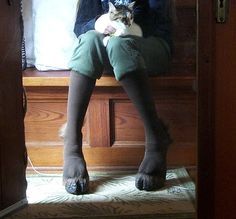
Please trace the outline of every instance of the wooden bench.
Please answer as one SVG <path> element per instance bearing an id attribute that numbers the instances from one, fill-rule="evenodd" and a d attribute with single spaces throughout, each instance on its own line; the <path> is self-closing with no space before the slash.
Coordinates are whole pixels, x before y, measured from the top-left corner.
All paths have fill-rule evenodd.
<path id="1" fill-rule="evenodd" d="M 195 90 L 196 78 L 196 4 L 194 0 L 186 1 L 178 0 L 176 5 L 177 9 L 176 14 L 178 20 L 174 30 L 174 54 L 171 72 L 164 76 L 151 77 L 150 82 L 159 115 L 164 119 L 169 126 L 174 142 L 170 149 L 168 156 L 168 164 L 172 166 L 196 166 L 196 94 Z M 86 121 L 83 128 L 84 151 L 88 166 L 95 168 L 136 168 L 142 159 L 144 148 L 144 132 L 142 123 L 137 112 L 120 85 L 112 76 L 105 75 L 99 80 L 97 80 L 96 86 L 90 102 L 86 117 Z M 28 111 L 25 120 L 26 143 L 30 157 L 36 167 L 44 169 L 61 169 L 63 161 L 62 158 L 63 144 L 62 140 L 58 137 L 58 130 L 62 124 L 66 122 L 66 115 L 69 75 L 69 71 L 60 71 L 40 72 L 34 69 L 27 69 L 23 74 L 23 83 L 27 91 L 28 105 Z"/>
<path id="2" fill-rule="evenodd" d="M 85 124 L 83 128 L 84 142 L 84 151 L 89 167 L 112 168 L 130 168 L 137 167 L 138 163 L 141 161 L 144 147 L 144 137 L 142 124 L 138 114 L 121 87 L 119 83 L 111 76 L 105 76 L 97 81 L 95 89 L 90 102 Z M 42 169 L 53 169 L 57 168 L 61 169 L 62 161 L 63 142 L 58 136 L 58 130 L 63 123 L 66 122 L 66 111 L 69 77 L 69 71 L 64 71 L 42 72 L 32 69 L 28 69 L 24 72 L 23 83 L 26 89 L 28 102 L 28 110 L 25 120 L 26 142 L 29 154 L 35 166 Z M 163 76 L 151 78 L 150 82 L 152 87 L 160 116 L 169 124 L 172 135 L 175 141 L 169 154 L 169 164 L 173 166 L 182 165 L 190 166 L 195 165 L 196 129 L 196 94 L 193 89 L 193 85 L 195 80 L 195 76 Z"/>
<path id="3" fill-rule="evenodd" d="M 68 70 L 60 71 L 38 71 L 37 69 L 33 68 L 27 68 L 23 73 L 23 85 L 27 87 L 67 87 L 69 84 L 69 76 L 70 72 Z M 150 81 L 148 82 L 152 85 L 150 86 L 165 87 L 193 87 L 196 79 L 194 75 L 187 75 L 180 74 L 182 75 L 167 74 L 169 75 L 162 76 L 150 77 Z M 96 85 L 98 87 L 116 87 L 120 86 L 120 83 L 112 76 L 106 75 L 102 77 L 100 78 L 102 79 L 97 80 Z"/>

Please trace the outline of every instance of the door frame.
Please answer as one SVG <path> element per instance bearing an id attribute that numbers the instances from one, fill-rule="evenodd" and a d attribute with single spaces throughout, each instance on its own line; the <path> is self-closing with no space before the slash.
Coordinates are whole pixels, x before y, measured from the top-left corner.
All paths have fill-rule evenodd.
<path id="1" fill-rule="evenodd" d="M 1 31 L 0 48 L 1 52 L 0 59 L 0 125 L 0 218 L 1 218 L 8 213 L 26 204 L 27 203 L 26 196 L 26 185 L 25 175 L 26 163 L 26 151 L 24 133 L 24 127 L 22 101 L 21 53 L 21 32 L 20 1 L 5 1 L 0 2 L 1 13 L 0 17 L 1 21 Z"/>
<path id="2" fill-rule="evenodd" d="M 214 1 L 198 0 L 198 29 L 197 68 L 198 91 L 197 100 L 198 104 L 197 108 L 198 112 L 197 136 L 198 141 L 197 148 L 197 171 L 197 218 L 211 219 L 214 218 L 214 184 L 215 166 L 214 129 L 214 79 L 215 65 L 214 60 L 215 52 L 215 36 Z"/>

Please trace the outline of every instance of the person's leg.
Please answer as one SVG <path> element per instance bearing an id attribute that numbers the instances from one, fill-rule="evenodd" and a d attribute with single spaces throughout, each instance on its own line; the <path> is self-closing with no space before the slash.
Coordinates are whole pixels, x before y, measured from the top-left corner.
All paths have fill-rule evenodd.
<path id="1" fill-rule="evenodd" d="M 136 177 L 136 187 L 141 190 L 153 190 L 158 189 L 164 186 L 165 179 L 166 175 L 166 155 L 168 147 L 171 142 L 171 140 L 166 127 L 158 116 L 155 106 L 155 103 L 149 88 L 147 74 L 143 71 L 135 71 L 122 77 L 120 81 L 124 89 L 135 106 L 139 113 L 144 125 L 145 133 L 145 154 L 142 162 L 139 168 L 138 173 Z"/>
<path id="2" fill-rule="evenodd" d="M 70 78 L 69 93 L 68 97 L 67 116 L 67 124 L 65 132 L 64 141 L 64 157 L 63 178 L 65 185 L 66 191 L 72 194 L 78 194 L 87 192 L 88 189 L 89 179 L 88 173 L 86 167 L 86 163 L 82 151 L 82 133 L 81 131 L 83 124 L 84 119 L 89 102 L 95 83 L 95 79 L 90 78 L 86 76 L 73 71 L 71 71 Z"/>
<path id="3" fill-rule="evenodd" d="M 100 35 L 98 35 L 94 32 L 89 32 L 80 38 L 72 58 L 71 64 L 71 69 L 69 90 L 67 112 L 67 124 L 64 139 L 64 155 L 63 178 L 66 191 L 72 194 L 82 194 L 88 192 L 89 181 L 89 177 L 82 150 L 82 134 L 81 130 L 86 112 L 92 92 L 95 85 L 96 79 L 100 77 L 103 69 L 103 56 L 105 52 Z"/>
<path id="4" fill-rule="evenodd" d="M 117 78 L 121 83 L 124 89 L 137 109 L 143 122 L 145 130 L 145 154 L 142 162 L 139 168 L 136 178 L 136 186 L 138 189 L 153 190 L 160 188 L 164 185 L 166 173 L 166 158 L 167 148 L 171 141 L 167 128 L 159 118 L 156 111 L 155 104 L 148 83 L 148 78 L 145 69 L 149 67 L 149 63 L 144 60 L 143 56 L 146 53 L 141 50 L 140 46 L 144 39 L 140 39 L 124 38 L 113 38 L 107 46 L 108 54 L 111 64 L 114 68 L 114 72 Z M 163 66 L 157 66 L 156 70 L 163 68 Z M 165 54 L 159 54 L 165 57 Z M 166 65 L 167 59 L 163 65 Z M 149 48 L 145 48 L 147 52 Z M 154 59 L 158 59 L 157 55 Z"/>

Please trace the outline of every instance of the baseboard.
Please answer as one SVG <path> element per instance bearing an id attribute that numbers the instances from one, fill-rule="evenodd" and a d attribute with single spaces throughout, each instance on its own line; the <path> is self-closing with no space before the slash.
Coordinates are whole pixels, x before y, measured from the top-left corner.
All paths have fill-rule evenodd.
<path id="1" fill-rule="evenodd" d="M 1 211 L 0 212 L 0 218 L 5 218 L 3 217 L 23 207 L 28 204 L 28 202 L 26 198 L 16 203 Z"/>

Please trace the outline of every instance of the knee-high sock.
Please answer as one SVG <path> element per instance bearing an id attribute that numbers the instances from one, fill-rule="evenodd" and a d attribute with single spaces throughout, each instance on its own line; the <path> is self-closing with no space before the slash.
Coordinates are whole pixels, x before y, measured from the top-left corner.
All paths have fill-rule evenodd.
<path id="1" fill-rule="evenodd" d="M 88 77 L 79 73 L 72 71 L 70 77 L 70 82 L 68 99 L 67 114 L 67 125 L 65 133 L 65 157 L 68 153 L 70 155 L 74 154 L 77 155 L 81 155 L 81 151 L 82 137 L 81 131 L 83 124 L 84 118 L 86 113 L 90 98 L 92 94 L 95 84 L 96 80 Z"/>
<path id="2" fill-rule="evenodd" d="M 82 150 L 82 133 L 81 131 L 83 124 L 84 119 L 89 102 L 93 89 L 95 85 L 95 80 L 76 72 L 72 71 L 70 77 L 70 82 L 68 99 L 67 120 L 67 126 L 65 131 L 64 142 L 64 156 L 63 177 L 65 185 L 65 188 L 68 193 L 79 195 L 87 192 L 89 184 L 89 178 L 87 169 Z"/>
<path id="3" fill-rule="evenodd" d="M 155 103 L 152 95 L 150 89 L 148 82 L 148 78 L 145 72 L 139 71 L 141 72 L 131 72 L 124 76 L 120 81 L 123 87 L 130 99 L 132 101 L 139 113 L 143 122 L 145 131 L 146 150 L 162 150 L 163 142 L 168 137 L 166 127 L 158 117 L 157 112 L 155 107 Z"/>
<path id="4" fill-rule="evenodd" d="M 138 189 L 143 190 L 154 190 L 163 187 L 165 181 L 166 171 L 166 154 L 168 145 L 171 143 L 171 140 L 166 127 L 163 123 L 158 117 L 155 106 L 155 103 L 150 91 L 147 75 L 143 72 L 131 72 L 125 76 L 121 79 L 121 83 L 126 92 L 133 103 L 136 107 L 140 115 L 144 125 L 145 133 L 145 152 L 143 160 L 139 167 L 138 173 L 136 177 L 135 184 Z"/>

